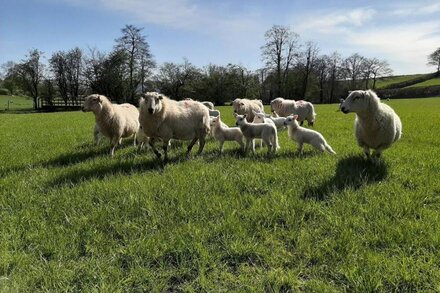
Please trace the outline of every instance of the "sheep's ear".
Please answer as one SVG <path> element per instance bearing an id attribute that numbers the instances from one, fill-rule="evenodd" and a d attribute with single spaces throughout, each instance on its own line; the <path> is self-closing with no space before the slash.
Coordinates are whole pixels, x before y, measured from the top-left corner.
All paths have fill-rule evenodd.
<path id="1" fill-rule="evenodd" d="M 293 115 L 293 119 L 296 120 L 298 119 L 298 115 Z"/>
<path id="2" fill-rule="evenodd" d="M 164 99 L 163 98 L 163 95 L 159 95 L 158 98 L 160 100 Z"/>
<path id="3" fill-rule="evenodd" d="M 241 102 L 240 105 L 244 106 L 243 105 L 245 104 Z"/>
<path id="4" fill-rule="evenodd" d="M 101 98 L 100 95 L 98 95 L 93 99 L 96 100 L 94 101 L 101 102 Z"/>
<path id="5" fill-rule="evenodd" d="M 245 114 L 244 113 L 243 118 L 246 118 L 247 116 L 247 114 Z"/>
<path id="6" fill-rule="evenodd" d="M 234 113 L 234 117 L 237 117 L 239 115 L 236 113 Z"/>

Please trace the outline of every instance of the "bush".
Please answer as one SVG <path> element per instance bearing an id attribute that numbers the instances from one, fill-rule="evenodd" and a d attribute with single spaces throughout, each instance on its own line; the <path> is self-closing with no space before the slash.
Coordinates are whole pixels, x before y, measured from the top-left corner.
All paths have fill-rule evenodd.
<path id="1" fill-rule="evenodd" d="M 4 88 L 0 88 L 0 95 L 10 95 L 10 91 L 8 89 Z"/>

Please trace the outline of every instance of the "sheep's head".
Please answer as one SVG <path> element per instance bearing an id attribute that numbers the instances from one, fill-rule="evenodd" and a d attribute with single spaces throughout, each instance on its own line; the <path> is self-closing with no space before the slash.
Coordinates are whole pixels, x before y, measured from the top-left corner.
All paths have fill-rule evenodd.
<path id="1" fill-rule="evenodd" d="M 299 115 L 291 115 L 287 117 L 286 116 L 284 123 L 285 126 L 289 126 L 289 125 L 294 127 L 295 128 L 299 127 L 298 120 L 297 122 L 298 116 Z"/>
<path id="2" fill-rule="evenodd" d="M 219 125 L 220 125 L 220 116 L 216 117 L 210 117 L 210 125 L 211 127 L 215 127 Z"/>
<path id="3" fill-rule="evenodd" d="M 242 115 L 240 115 L 236 113 L 234 113 L 234 114 L 236 121 L 236 125 L 238 126 L 247 124 L 247 120 L 246 119 L 247 115 L 246 114 Z"/>
<path id="4" fill-rule="evenodd" d="M 271 112 L 278 112 L 282 104 L 283 100 L 283 98 L 279 97 L 275 99 L 270 102 L 271 108 Z"/>
<path id="5" fill-rule="evenodd" d="M 371 102 L 375 99 L 378 99 L 376 95 L 371 91 L 357 90 L 349 93 L 348 97 L 344 100 L 343 101 L 340 106 L 341 111 L 346 114 L 352 112 L 356 112 L 356 113 L 364 111 L 369 107 Z"/>
<path id="6" fill-rule="evenodd" d="M 232 104 L 233 105 L 234 113 L 240 114 L 244 114 L 246 109 L 245 108 L 245 104 L 243 100 L 241 99 L 235 99 Z"/>
<path id="7" fill-rule="evenodd" d="M 264 114 L 266 113 L 261 112 L 257 112 L 253 111 L 254 115 L 253 123 L 263 123 L 266 121 L 264 120 L 266 115 Z"/>
<path id="8" fill-rule="evenodd" d="M 146 108 L 149 114 L 154 114 L 158 112 L 162 109 L 162 101 L 164 96 L 156 92 L 148 92 L 144 94 L 144 100 L 141 106 Z"/>
<path id="9" fill-rule="evenodd" d="M 82 111 L 84 112 L 88 112 L 92 111 L 95 113 L 99 112 L 102 108 L 102 104 L 103 100 L 102 96 L 101 96 L 97 94 L 93 94 L 86 97 L 84 103 L 82 107 Z"/>

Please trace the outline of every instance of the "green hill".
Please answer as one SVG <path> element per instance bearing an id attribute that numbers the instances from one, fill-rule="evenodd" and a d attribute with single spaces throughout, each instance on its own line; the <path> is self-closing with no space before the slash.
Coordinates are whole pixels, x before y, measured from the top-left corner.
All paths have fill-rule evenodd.
<path id="1" fill-rule="evenodd" d="M 427 80 L 423 82 L 417 83 L 413 85 L 407 87 L 405 88 L 420 87 L 437 86 L 439 86 L 440 84 L 440 77 L 435 77 L 437 78 L 434 78 Z"/>
<path id="2" fill-rule="evenodd" d="M 416 74 L 412 75 L 404 75 L 394 76 L 384 77 L 376 80 L 376 88 L 378 89 L 382 89 L 394 84 L 397 84 L 410 81 L 411 80 L 424 76 L 424 74 Z"/>

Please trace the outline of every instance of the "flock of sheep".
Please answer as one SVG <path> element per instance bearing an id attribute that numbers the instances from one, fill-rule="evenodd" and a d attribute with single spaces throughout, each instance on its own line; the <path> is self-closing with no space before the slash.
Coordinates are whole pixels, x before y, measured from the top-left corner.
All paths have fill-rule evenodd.
<path id="1" fill-rule="evenodd" d="M 225 141 L 236 141 L 240 146 L 242 152 L 246 153 L 250 149 L 255 153 L 255 142 L 258 138 L 262 147 L 263 142 L 267 147 L 269 153 L 274 153 L 280 148 L 278 140 L 278 131 L 283 128 L 288 127 L 288 136 L 298 144 L 298 151 L 302 154 L 303 144 L 309 144 L 322 152 L 326 151 L 332 154 L 336 154 L 321 133 L 301 126 L 306 119 L 309 126 L 313 126 L 316 114 L 313 105 L 306 101 L 296 101 L 277 98 L 271 101 L 272 115 L 265 115 L 262 100 L 237 99 L 232 102 L 237 127 L 230 127 L 222 122 L 220 113 L 211 102 L 200 102 L 189 99 L 181 101 L 176 101 L 156 92 L 146 92 L 140 100 L 139 109 L 130 104 L 113 104 L 104 96 L 96 94 L 86 97 L 83 107 L 83 111 L 92 111 L 96 119 L 94 130 L 95 143 L 99 143 L 100 137 L 104 136 L 109 138 L 111 143 L 111 155 L 113 156 L 115 149 L 121 142 L 122 138 L 134 136 L 134 144 L 138 141 L 142 147 L 147 142 L 158 158 L 162 156 L 155 146 L 156 141 L 162 142 L 164 158 L 167 159 L 168 148 L 171 140 L 191 140 L 187 148 L 187 157 L 195 143 L 199 143 L 198 154 L 202 153 L 208 133 L 219 142 L 221 153 Z M 362 147 L 366 156 L 370 158 L 370 149 L 374 150 L 373 157 L 379 158 L 383 150 L 388 148 L 401 137 L 402 125 L 400 119 L 390 106 L 382 103 L 375 93 L 370 90 L 364 91 L 358 90 L 350 93 L 345 100 L 341 101 L 340 110 L 344 113 L 356 112 L 355 127 L 355 134 L 358 145 Z"/>

